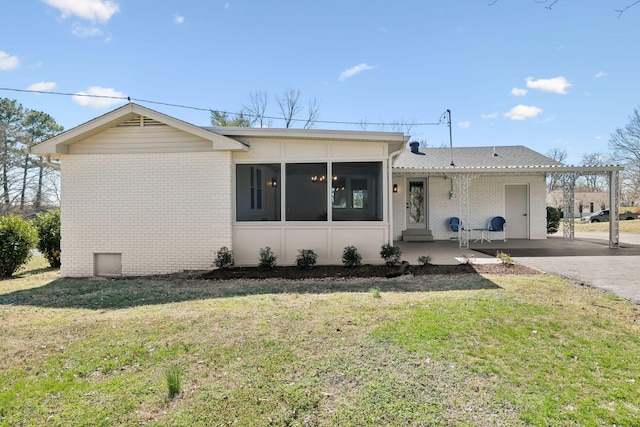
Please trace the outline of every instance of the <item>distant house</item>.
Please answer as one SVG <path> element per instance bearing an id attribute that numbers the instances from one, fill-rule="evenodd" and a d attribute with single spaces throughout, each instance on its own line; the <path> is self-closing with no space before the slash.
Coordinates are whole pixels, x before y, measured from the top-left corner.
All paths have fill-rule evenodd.
<path id="1" fill-rule="evenodd" d="M 401 239 L 408 229 L 423 229 L 424 240 L 451 238 L 450 217 L 458 216 L 470 227 L 484 227 L 491 216 L 503 216 L 508 223 L 506 238 L 546 239 L 546 173 L 562 172 L 567 167 L 523 146 L 497 147 L 407 149 L 408 137 L 401 133 L 289 129 L 199 127 L 136 104 L 130 103 L 32 147 L 32 153 L 60 159 L 62 187 L 62 276 L 158 274 L 211 268 L 217 251 L 224 246 L 234 250 L 236 265 L 257 265 L 259 249 L 269 246 L 278 256 L 278 264 L 293 264 L 300 249 L 313 249 L 318 255 L 318 263 L 340 263 L 345 246 L 355 245 L 366 263 L 381 263 L 380 246 Z"/>
<path id="2" fill-rule="evenodd" d="M 595 192 L 574 192 L 574 217 L 577 218 L 605 209 L 609 206 L 609 192 L 593 191 Z M 548 205 L 556 207 L 560 209 L 563 207 L 563 193 L 559 191 L 548 192 L 547 199 Z"/>

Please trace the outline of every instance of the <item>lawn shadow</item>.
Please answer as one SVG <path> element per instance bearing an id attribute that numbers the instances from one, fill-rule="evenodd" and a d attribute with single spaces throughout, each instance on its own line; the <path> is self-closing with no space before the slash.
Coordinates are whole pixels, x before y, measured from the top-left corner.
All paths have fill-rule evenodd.
<path id="1" fill-rule="evenodd" d="M 20 305 L 53 308 L 71 308 L 101 310 L 108 309 L 120 309 L 140 306 L 173 303 L 187 301 L 271 294 L 322 294 L 346 292 L 370 292 L 373 288 L 383 292 L 433 292 L 463 290 L 500 289 L 497 285 L 477 272 L 472 267 L 461 273 L 453 274 L 425 274 L 405 275 L 395 278 L 374 277 L 366 278 L 332 278 L 292 280 L 270 278 L 264 279 L 209 280 L 193 275 L 174 275 L 134 278 L 111 279 L 99 278 L 78 279 L 60 278 L 41 286 L 0 295 L 0 305 Z"/>

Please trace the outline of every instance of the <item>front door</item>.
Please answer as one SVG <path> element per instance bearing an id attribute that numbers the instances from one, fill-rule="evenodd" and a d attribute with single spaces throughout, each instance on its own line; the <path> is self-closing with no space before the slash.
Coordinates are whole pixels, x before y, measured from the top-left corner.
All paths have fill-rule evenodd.
<path id="1" fill-rule="evenodd" d="M 529 238 L 528 229 L 529 222 L 528 217 L 528 185 L 505 185 L 505 209 L 506 231 L 506 237 L 509 239 L 525 239 Z"/>
<path id="2" fill-rule="evenodd" d="M 409 179 L 407 183 L 407 200 L 406 204 L 407 224 L 407 229 L 415 229 L 417 228 L 426 229 L 427 214 L 426 209 L 426 201 L 427 197 L 426 184 L 426 179 Z"/>

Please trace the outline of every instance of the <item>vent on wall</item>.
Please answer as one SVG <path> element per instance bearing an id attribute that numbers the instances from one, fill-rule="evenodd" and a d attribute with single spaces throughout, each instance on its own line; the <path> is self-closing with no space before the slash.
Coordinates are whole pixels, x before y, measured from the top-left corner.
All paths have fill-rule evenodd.
<path id="1" fill-rule="evenodd" d="M 94 253 L 94 275 L 96 276 L 115 277 L 122 276 L 122 253 Z"/>
<path id="2" fill-rule="evenodd" d="M 120 124 L 119 127 L 135 127 L 156 126 L 165 126 L 164 124 L 156 120 L 143 116 L 139 116 L 129 120 Z"/>

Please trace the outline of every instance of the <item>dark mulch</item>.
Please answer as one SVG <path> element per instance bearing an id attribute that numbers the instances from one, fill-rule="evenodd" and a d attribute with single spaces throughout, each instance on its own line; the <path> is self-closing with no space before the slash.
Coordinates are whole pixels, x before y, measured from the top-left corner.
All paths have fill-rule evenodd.
<path id="1" fill-rule="evenodd" d="M 415 265 L 407 266 L 403 269 L 399 266 L 375 265 L 368 264 L 350 268 L 340 265 L 321 265 L 306 269 L 300 269 L 294 266 L 277 266 L 271 270 L 254 267 L 236 267 L 228 269 L 215 269 L 202 274 L 201 278 L 213 280 L 256 279 L 269 279 L 274 278 L 295 280 L 302 279 L 343 278 L 396 277 L 405 274 L 416 276 L 435 275 L 476 274 L 539 274 L 540 272 L 525 266 L 517 264 L 508 265 L 504 264 L 470 264 L 448 265 Z"/>

